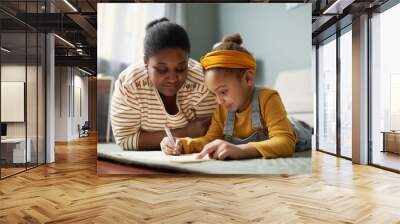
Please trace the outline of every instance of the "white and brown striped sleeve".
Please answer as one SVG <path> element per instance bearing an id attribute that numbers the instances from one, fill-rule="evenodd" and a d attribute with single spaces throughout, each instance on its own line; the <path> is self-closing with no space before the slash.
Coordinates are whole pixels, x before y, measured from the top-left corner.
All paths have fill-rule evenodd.
<path id="1" fill-rule="evenodd" d="M 126 85 L 121 78 L 116 81 L 111 106 L 111 122 L 114 136 L 117 144 L 125 150 L 138 150 L 138 141 L 140 133 L 140 129 L 141 111 L 139 102 L 135 94 Z"/>
<path id="2" fill-rule="evenodd" d="M 203 70 L 200 63 L 197 62 L 193 60 L 190 60 L 189 65 L 190 63 L 190 74 L 189 79 L 193 82 L 197 84 L 196 87 L 195 92 L 197 92 L 201 93 L 201 97 L 197 100 L 193 101 L 194 105 L 194 109 L 196 112 L 196 117 L 198 117 L 211 116 L 216 107 L 217 103 L 216 102 L 215 95 L 210 92 L 205 85 L 204 75 Z"/>
<path id="3" fill-rule="evenodd" d="M 211 92 L 207 90 L 204 95 L 195 107 L 196 115 L 196 117 L 200 117 L 211 116 L 217 105 L 215 97 Z"/>

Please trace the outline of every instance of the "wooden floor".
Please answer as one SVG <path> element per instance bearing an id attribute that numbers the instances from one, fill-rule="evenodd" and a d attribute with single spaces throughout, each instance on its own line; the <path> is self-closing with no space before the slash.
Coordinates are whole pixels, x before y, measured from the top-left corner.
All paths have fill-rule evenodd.
<path id="1" fill-rule="evenodd" d="M 313 174 L 296 176 L 220 176 L 216 177 L 206 176 L 166 177 L 100 176 L 96 176 L 96 142 L 94 138 L 85 138 L 80 141 L 56 145 L 56 163 L 36 168 L 0 181 L 0 223 L 172 223 L 348 223 L 400 223 L 400 175 L 368 166 L 352 165 L 350 161 L 336 158 L 319 152 L 313 153 Z"/>
<path id="2" fill-rule="evenodd" d="M 14 175 L 18 173 L 26 171 L 28 169 L 32 169 L 38 166 L 35 162 L 35 164 L 31 163 L 30 165 L 28 162 L 25 168 L 25 164 L 18 164 L 18 167 L 11 167 L 1 168 L 0 172 L 1 174 L 1 178 L 5 178 L 9 176 Z"/>
<path id="3" fill-rule="evenodd" d="M 400 154 L 396 154 L 391 152 L 383 152 L 376 150 L 378 151 L 374 151 L 373 158 L 373 163 L 379 165 L 391 168 L 396 170 L 400 170 Z"/>
<path id="4" fill-rule="evenodd" d="M 1 176 L 2 178 L 5 177 L 21 172 L 26 170 L 25 166 L 24 168 L 0 168 L 1 170 Z"/>

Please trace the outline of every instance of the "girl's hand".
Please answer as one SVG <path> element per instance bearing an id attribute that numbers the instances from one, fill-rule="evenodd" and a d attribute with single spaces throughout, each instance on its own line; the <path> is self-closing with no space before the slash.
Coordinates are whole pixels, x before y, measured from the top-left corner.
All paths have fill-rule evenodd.
<path id="1" fill-rule="evenodd" d="M 180 155 L 183 150 L 182 149 L 182 144 L 179 138 L 174 138 L 175 142 L 175 144 L 174 146 L 168 137 L 164 137 L 160 143 L 160 147 L 163 152 L 167 155 Z"/>
<path id="2" fill-rule="evenodd" d="M 202 158 L 208 154 L 211 159 L 223 160 L 228 159 L 232 159 L 236 160 L 237 159 L 254 158 L 261 157 L 261 155 L 258 151 L 253 145 L 249 144 L 235 145 L 223 140 L 218 139 L 211 142 L 204 146 L 203 150 L 200 153 L 197 157 L 197 159 L 201 159 Z"/>

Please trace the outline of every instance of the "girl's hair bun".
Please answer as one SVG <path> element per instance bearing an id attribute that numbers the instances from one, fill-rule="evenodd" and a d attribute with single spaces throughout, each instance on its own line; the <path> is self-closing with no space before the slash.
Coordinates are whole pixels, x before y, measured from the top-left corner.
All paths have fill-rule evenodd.
<path id="1" fill-rule="evenodd" d="M 235 34 L 223 36 L 225 37 L 222 40 L 223 44 L 225 42 L 232 42 L 237 44 L 240 45 L 243 43 L 242 39 L 239 33 L 235 33 Z"/>

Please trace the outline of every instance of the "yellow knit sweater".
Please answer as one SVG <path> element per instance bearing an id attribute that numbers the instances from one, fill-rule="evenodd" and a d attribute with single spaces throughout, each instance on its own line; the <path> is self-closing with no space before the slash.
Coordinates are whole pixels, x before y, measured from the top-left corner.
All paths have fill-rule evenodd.
<path id="1" fill-rule="evenodd" d="M 251 142 L 261 154 L 263 158 L 271 158 L 292 156 L 295 150 L 296 136 L 295 132 L 289 120 L 288 120 L 286 112 L 278 92 L 274 90 L 266 88 L 261 88 L 259 94 L 260 114 L 261 114 L 264 127 L 268 129 L 269 140 L 257 142 Z M 223 139 L 224 124 L 226 120 L 228 111 L 223 106 L 219 105 L 213 113 L 211 124 L 205 136 L 197 138 L 182 138 L 183 151 L 184 154 L 200 152 L 204 145 L 216 139 Z M 245 110 L 235 115 L 235 120 L 233 136 L 243 139 L 253 134 L 251 117 L 252 113 L 252 103 Z"/>

